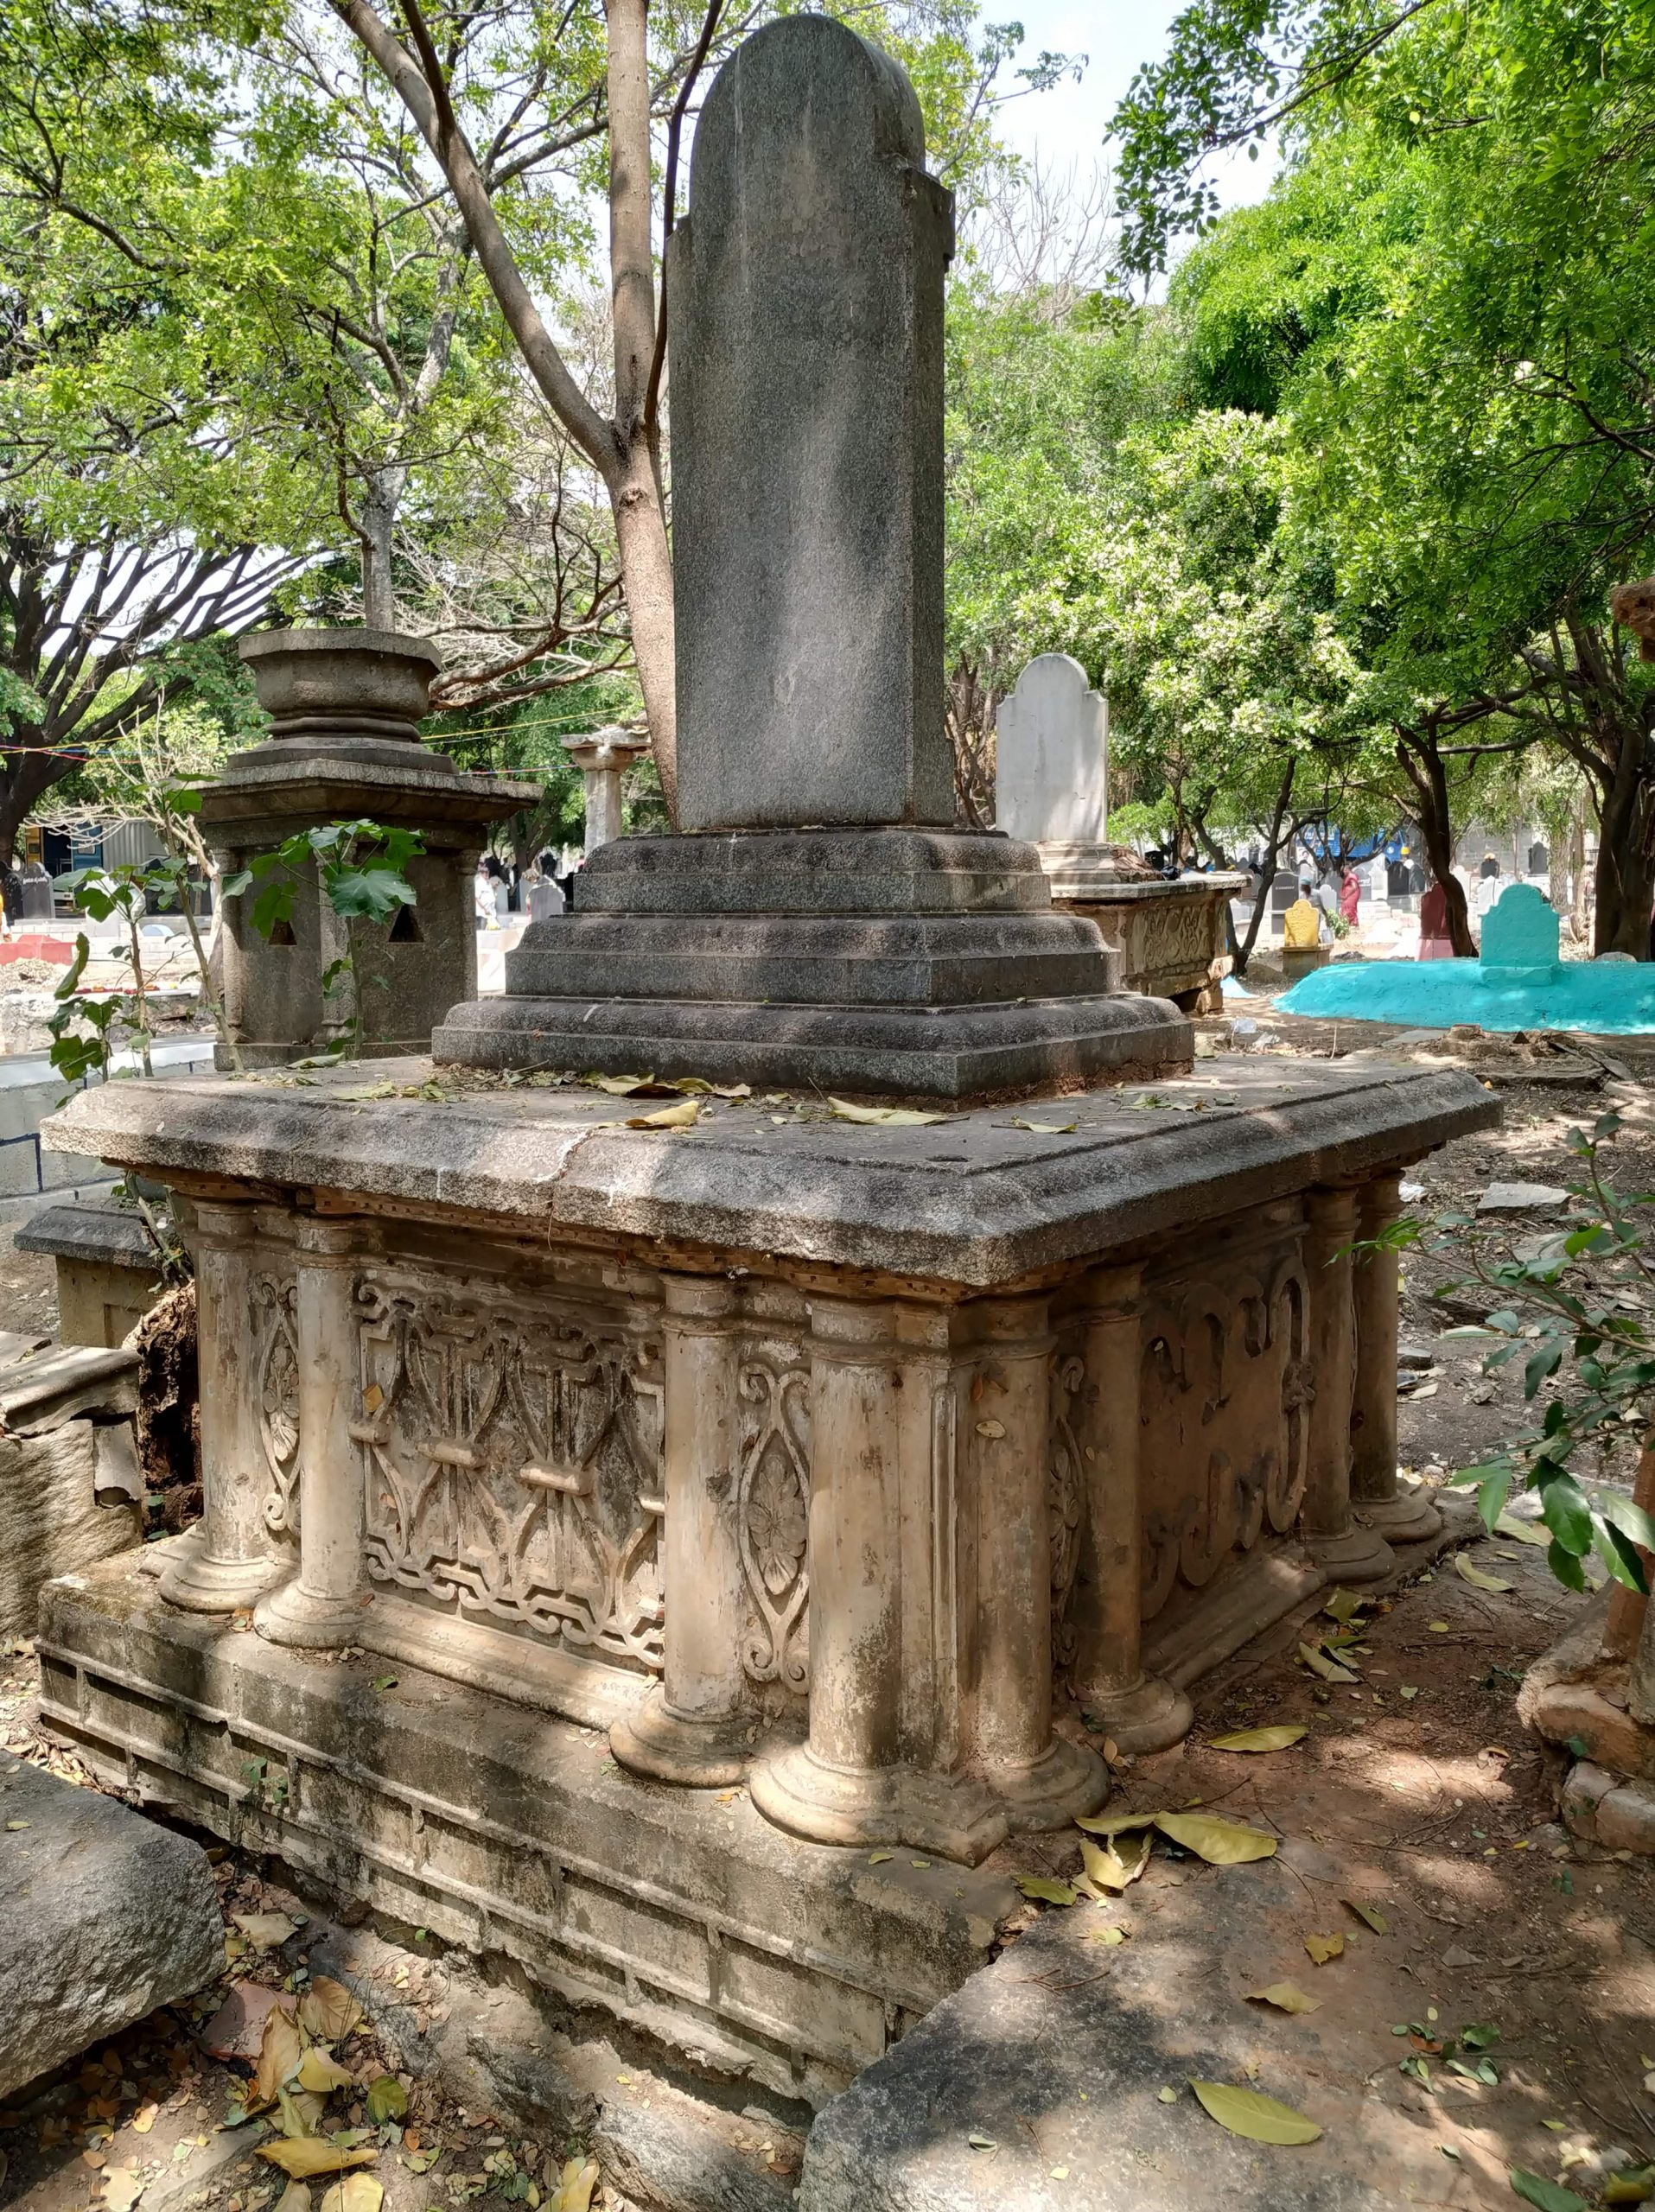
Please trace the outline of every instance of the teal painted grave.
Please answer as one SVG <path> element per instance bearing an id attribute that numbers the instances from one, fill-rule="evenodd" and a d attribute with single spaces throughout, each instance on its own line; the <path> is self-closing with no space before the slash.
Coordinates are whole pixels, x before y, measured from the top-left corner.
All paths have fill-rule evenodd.
<path id="1" fill-rule="evenodd" d="M 1422 961 L 1339 961 L 1308 976 L 1275 1002 L 1281 1010 L 1294 1014 L 1440 1029 L 1468 1023 L 1492 1032 L 1574 1030 L 1604 1034 L 1655 1033 L 1655 963 L 1612 961 L 1563 962 L 1560 957 L 1560 919 L 1535 886 L 1516 883 L 1508 887 L 1484 920 L 1480 958 Z"/>

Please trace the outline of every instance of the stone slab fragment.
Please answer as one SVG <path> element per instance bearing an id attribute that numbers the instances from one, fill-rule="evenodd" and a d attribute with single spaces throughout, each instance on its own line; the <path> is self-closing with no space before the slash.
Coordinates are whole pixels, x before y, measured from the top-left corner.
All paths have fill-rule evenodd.
<path id="1" fill-rule="evenodd" d="M 1033 846 L 998 834 L 878 827 L 866 830 L 775 830 L 763 833 L 628 837 L 610 843 L 589 858 L 580 880 L 580 910 L 633 913 L 895 914 L 1043 911 L 1051 903 L 1040 858 Z"/>
<path id="2" fill-rule="evenodd" d="M 0 1634 L 29 1635 L 35 1629 L 40 1592 L 51 1579 L 125 1551 L 141 1540 L 138 1499 L 107 1478 L 117 1472 L 100 1449 L 100 1440 L 119 1434 L 130 1446 L 130 1423 L 105 1428 L 80 1420 L 35 1438 L 0 1437 Z"/>
<path id="3" fill-rule="evenodd" d="M 200 1847 L 112 1800 L 26 1765 L 0 1776 L 0 2093 L 1 2098 L 163 2005 L 194 1993 L 223 1969 L 223 1927 L 207 1860 Z"/>
<path id="4" fill-rule="evenodd" d="M 148 1268 L 153 1274 L 156 1265 L 155 1249 L 141 1217 L 134 1208 L 95 1199 L 52 1205 L 34 1215 L 14 1236 L 15 1249 L 130 1268 Z"/>
<path id="5" fill-rule="evenodd" d="M 78 1097 L 51 1125 L 54 1144 L 162 1176 L 216 1175 L 497 1215 L 623 1238 L 643 1237 L 896 1272 L 971 1287 L 999 1284 L 1299 1192 L 1308 1183 L 1360 1180 L 1498 1121 L 1498 1101 L 1463 1071 L 1374 1064 L 1348 1073 L 1332 1066 L 1244 1063 L 1212 1075 L 1085 1091 L 1032 1110 L 977 1107 L 925 1127 L 854 1126 L 825 1116 L 773 1121 L 764 1104 L 715 1104 L 689 1132 L 633 1131 L 619 1126 L 616 1100 L 582 1086 L 455 1090 L 439 1104 L 404 1094 L 433 1077 L 431 1063 L 416 1060 L 324 1072 L 303 1084 L 200 1077 L 106 1086 Z M 1020 1118 L 1058 1126 L 1060 1135 L 1018 1128 Z"/>
<path id="6" fill-rule="evenodd" d="M 942 321 L 944 270 L 952 249 L 952 196 L 925 172 L 923 126 L 917 96 L 898 64 L 829 16 L 798 15 L 771 24 L 744 42 L 715 79 L 697 125 L 688 211 L 669 249 L 679 817 L 684 830 L 856 822 L 949 823 L 954 814 L 952 764 L 942 717 Z"/>
<path id="7" fill-rule="evenodd" d="M 164 1605 L 141 1554 L 130 1554 L 49 1586 L 39 1638 L 44 1714 L 100 1772 L 249 1851 L 274 1853 L 303 1876 L 472 1951 L 508 1958 L 573 2005 L 596 2006 L 732 2074 L 749 2073 L 784 2096 L 821 2101 L 977 1967 L 1016 1896 L 1005 1875 L 896 1857 L 874 1866 L 864 1852 L 802 1843 L 764 1822 L 748 1799 L 644 1782 L 615 1767 L 602 1734 L 401 1663 L 393 1688 L 374 1692 L 384 1663 L 371 1657 L 329 1665 Z M 248 1789 L 248 1762 L 265 1760 L 261 1789 Z"/>
<path id="8" fill-rule="evenodd" d="M 1314 2016 L 1259 2018 L 1244 1993 L 1275 1980 L 1304 1919 L 1305 1885 L 1274 1859 L 1238 1868 L 1180 1870 L 1176 1885 L 1160 1870 L 1129 1894 L 1132 1940 L 1109 1950 L 1087 1942 L 1087 1934 L 1122 1911 L 1083 1908 L 1046 1914 L 1013 1946 L 933 2012 L 817 2119 L 806 2146 L 799 2212 L 963 2212 L 989 2204 L 1028 2212 L 1390 2212 L 1397 2203 L 1441 2202 L 1442 2158 L 1430 2129 L 1398 2122 L 1399 2076 L 1373 2096 L 1334 2086 Z M 1321 2142 L 1291 2148 L 1258 2145 L 1226 2134 L 1200 2108 L 1187 2086 L 1190 2076 L 1254 2088 L 1302 2112 L 1324 2129 Z M 1382 2189 L 1371 2178 L 1383 2160 L 1388 2185 Z M 1348 2075 L 1347 2051 L 1327 2054 Z"/>

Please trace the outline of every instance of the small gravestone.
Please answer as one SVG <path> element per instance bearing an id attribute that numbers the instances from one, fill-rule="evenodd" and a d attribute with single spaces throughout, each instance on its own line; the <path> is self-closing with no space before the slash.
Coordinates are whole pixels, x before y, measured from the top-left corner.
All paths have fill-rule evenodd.
<path id="1" fill-rule="evenodd" d="M 1066 654 L 1046 653 L 1030 661 L 996 715 L 996 821 L 1008 835 L 1044 844 L 1101 845 L 1106 838 L 1107 712 L 1104 698 L 1091 688 L 1082 665 Z"/>
<path id="2" fill-rule="evenodd" d="M 1497 969 L 1508 978 L 1512 971 L 1521 971 L 1531 977 L 1556 971 L 1559 963 L 1560 918 L 1535 886 L 1516 883 L 1506 889 L 1484 919 L 1480 957 L 1484 970 Z"/>

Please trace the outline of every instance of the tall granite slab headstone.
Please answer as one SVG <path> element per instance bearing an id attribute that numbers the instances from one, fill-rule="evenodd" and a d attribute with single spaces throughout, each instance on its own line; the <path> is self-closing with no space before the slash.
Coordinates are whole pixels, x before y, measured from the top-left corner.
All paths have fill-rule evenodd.
<path id="1" fill-rule="evenodd" d="M 996 822 L 1007 835 L 1045 844 L 1100 846 L 1106 841 L 1107 784 L 1107 708 L 1103 696 L 1091 689 L 1084 668 L 1069 655 L 1048 652 L 1029 662 L 996 713 Z"/>
<path id="2" fill-rule="evenodd" d="M 831 17 L 803 14 L 771 24 L 742 44 L 716 79 L 696 134 L 689 214 L 673 238 L 670 264 L 680 836 L 615 839 L 589 860 L 573 918 L 530 929 L 506 963 L 506 995 L 455 1007 L 432 1041 L 437 1057 L 482 1065 L 571 1067 L 964 1099 L 1162 1067 L 1189 1055 L 1191 1035 L 1169 1004 L 1121 993 L 1119 962 L 1090 920 L 1054 912 L 1037 851 L 1015 837 L 953 830 L 952 763 L 942 719 L 942 277 L 952 240 L 951 196 L 925 171 L 919 103 L 898 65 Z"/>
<path id="3" fill-rule="evenodd" d="M 952 195 L 925 171 L 921 111 L 903 70 L 878 48 L 802 16 L 748 44 L 716 79 L 697 130 L 691 212 L 670 246 L 680 825 L 684 831 L 806 824 L 952 823 L 952 760 L 943 721 L 942 311 L 945 269 L 953 250 Z"/>

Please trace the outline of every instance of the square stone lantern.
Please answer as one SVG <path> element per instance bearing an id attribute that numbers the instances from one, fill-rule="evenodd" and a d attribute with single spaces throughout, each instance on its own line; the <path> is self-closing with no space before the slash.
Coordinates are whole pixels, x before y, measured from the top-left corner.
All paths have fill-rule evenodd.
<path id="1" fill-rule="evenodd" d="M 704 103 L 671 273 L 682 836 L 616 839 L 593 855 L 574 917 L 527 931 L 500 999 L 461 1002 L 377 1103 L 343 1070 L 297 1086 L 206 1078 L 100 1086 L 56 1117 L 49 1141 L 158 1177 L 189 1216 L 200 1310 L 204 1516 L 181 1540 L 52 1586 L 40 1640 L 45 1716 L 95 1765 L 213 1828 L 785 2094 L 827 2096 L 982 1962 L 1019 1895 L 988 1858 L 1009 1837 L 1063 1827 L 1108 1795 L 1101 1745 L 1162 1747 L 1189 1726 L 1189 1684 L 1332 1581 L 1383 1579 L 1437 1516 L 1397 1485 L 1395 1254 L 1353 1252 L 1396 1216 L 1401 1170 L 1499 1111 L 1464 1073 L 1254 1060 L 1193 1069 L 1189 1023 L 1166 1001 L 1127 994 L 1094 924 L 1056 912 L 1032 845 L 954 830 L 941 720 L 941 315 L 949 198 L 925 172 L 918 103 L 901 68 L 832 17 L 801 13 L 766 26 L 725 64 Z M 691 1122 L 615 1092 L 614 1073 L 703 1077 Z M 856 1101 L 907 1094 L 931 1103 L 893 1118 Z"/>
<path id="2" fill-rule="evenodd" d="M 417 899 L 387 925 L 340 921 L 325 899 L 314 866 L 301 873 L 291 917 L 266 938 L 251 926 L 254 892 L 223 901 L 223 995 L 227 1024 L 247 1067 L 273 1066 L 325 1049 L 354 1030 L 359 1056 L 421 1050 L 455 995 L 474 994 L 477 974 L 472 877 L 490 826 L 538 798 L 534 785 L 461 772 L 449 757 L 424 747 L 418 732 L 441 658 L 424 640 L 374 630 L 258 632 L 239 645 L 272 726 L 269 740 L 234 755 L 222 777 L 204 787 L 201 823 L 224 874 L 233 873 L 295 834 L 336 821 L 360 819 L 419 832 L 424 849 L 406 870 Z M 349 972 L 341 969 L 326 989 L 322 979 L 349 951 L 354 935 L 362 1002 L 355 1004 Z M 215 1055 L 220 1068 L 232 1064 L 222 1044 Z"/>

